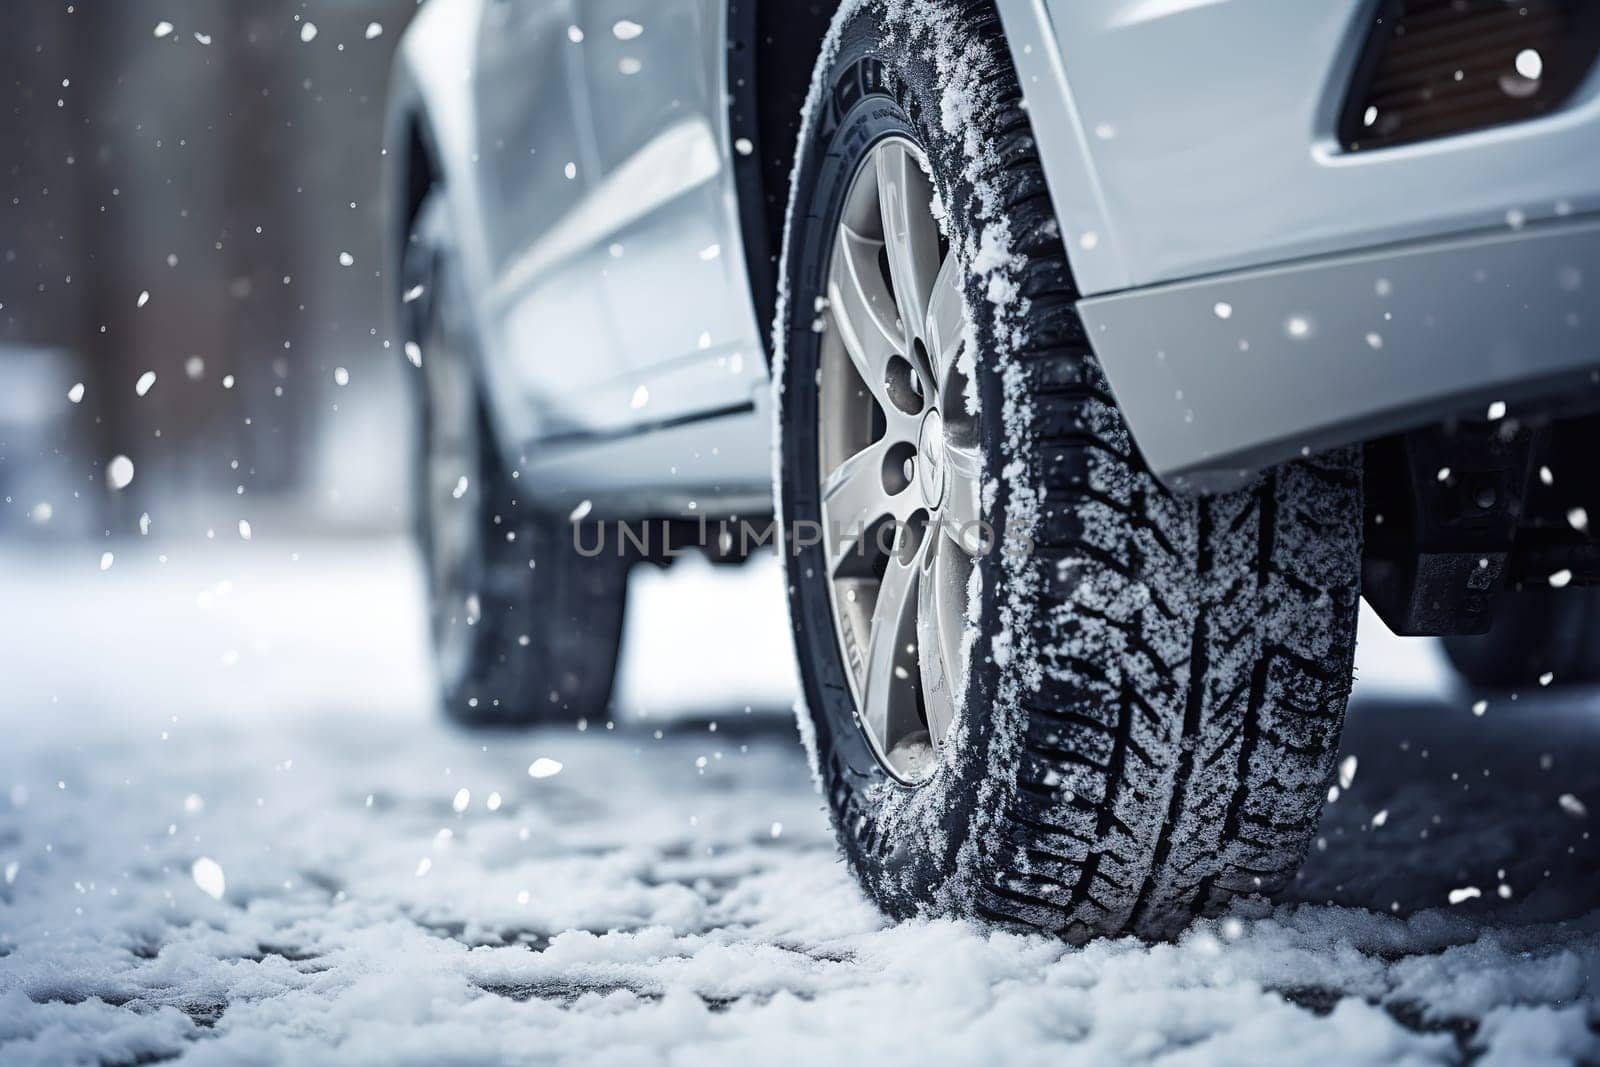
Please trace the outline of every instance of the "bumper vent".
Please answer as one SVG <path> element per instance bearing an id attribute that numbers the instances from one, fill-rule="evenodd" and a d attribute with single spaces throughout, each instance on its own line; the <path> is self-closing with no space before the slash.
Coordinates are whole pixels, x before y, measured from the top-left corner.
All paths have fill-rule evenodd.
<path id="1" fill-rule="evenodd" d="M 1417 142 L 1534 118 L 1563 106 L 1583 83 L 1600 53 L 1600 0 L 1388 0 L 1380 5 L 1341 120 L 1340 137 L 1348 151 L 1361 151 Z"/>

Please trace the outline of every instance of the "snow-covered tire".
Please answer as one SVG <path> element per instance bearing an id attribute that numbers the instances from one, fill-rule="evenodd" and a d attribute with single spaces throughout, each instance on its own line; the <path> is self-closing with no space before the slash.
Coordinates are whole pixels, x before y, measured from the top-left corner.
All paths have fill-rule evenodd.
<path id="1" fill-rule="evenodd" d="M 1475 688 L 1504 689 L 1534 685 L 1547 673 L 1553 685 L 1585 685 L 1600 682 L 1600 589 L 1528 589 L 1508 592 L 1497 607 L 1494 627 L 1486 635 L 1447 637 L 1443 643 L 1448 657 L 1460 676 Z"/>
<path id="2" fill-rule="evenodd" d="M 1361 467 L 1352 450 L 1294 463 L 1233 494 L 1196 500 L 1173 495 L 1148 474 L 1075 313 L 1076 291 L 999 21 L 989 0 L 868 0 L 845 4 L 826 43 L 806 112 L 789 215 L 779 322 L 779 503 L 805 706 L 800 718 L 846 859 L 872 899 L 892 915 L 954 913 L 1054 931 L 1072 940 L 1125 932 L 1163 938 L 1240 894 L 1271 893 L 1291 879 L 1313 836 L 1329 783 L 1351 682 L 1360 559 Z M 822 548 L 792 533 L 819 518 L 818 369 L 830 308 L 822 294 L 846 188 L 870 145 L 891 133 L 912 139 L 927 153 L 948 239 L 967 268 L 964 288 L 983 458 L 983 516 L 1010 550 L 982 557 L 963 705 L 931 773 L 912 786 L 888 774 L 865 739 L 833 620 Z"/>
<path id="3" fill-rule="evenodd" d="M 464 292 L 440 198 L 432 196 L 419 215 L 404 266 L 409 329 L 422 365 L 415 373 L 418 423 L 415 471 L 417 535 L 428 578 L 430 621 L 442 707 L 454 721 L 473 727 L 518 727 L 606 716 L 622 633 L 628 564 L 609 552 L 592 559 L 580 554 L 568 519 L 543 513 L 522 501 L 501 457 L 488 421 L 471 333 L 466 324 Z"/>

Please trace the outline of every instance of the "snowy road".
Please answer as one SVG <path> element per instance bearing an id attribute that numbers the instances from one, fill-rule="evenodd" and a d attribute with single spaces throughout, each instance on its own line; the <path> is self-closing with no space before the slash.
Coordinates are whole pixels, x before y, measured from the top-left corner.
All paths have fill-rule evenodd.
<path id="1" fill-rule="evenodd" d="M 348 1063 L 877 1061 L 883 1063 L 1311 1060 L 1520 1063 L 1600 1059 L 1600 850 L 1589 829 L 1600 808 L 1600 696 L 1539 691 L 1492 702 L 1481 716 L 1442 679 L 1430 646 L 1368 635 L 1346 749 L 1355 775 L 1332 806 L 1294 900 L 1199 924 L 1176 945 L 1100 942 L 1082 948 L 945 921 L 888 925 L 861 901 L 838 861 L 788 715 L 777 589 L 766 571 L 712 578 L 692 571 L 674 577 L 705 617 L 691 626 L 660 616 L 671 586 L 646 579 L 623 702 L 632 713 L 617 729 L 471 737 L 442 726 L 424 705 L 423 647 L 410 559 L 401 547 L 325 544 L 279 549 L 262 542 L 156 560 L 151 546 L 132 546 L 101 574 L 98 549 L 53 557 L 13 551 L 0 562 L 6 680 L 0 706 L 0 1063 Z"/>

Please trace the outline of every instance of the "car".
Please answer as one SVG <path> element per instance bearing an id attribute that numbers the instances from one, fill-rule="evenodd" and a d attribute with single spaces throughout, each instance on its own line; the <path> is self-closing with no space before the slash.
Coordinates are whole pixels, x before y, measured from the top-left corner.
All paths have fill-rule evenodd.
<path id="1" fill-rule="evenodd" d="M 463 721 L 496 727 L 606 717 L 631 565 L 697 548 L 724 562 L 780 550 L 803 690 L 800 727 L 846 860 L 868 896 L 890 915 L 953 914 L 1085 939 L 1113 933 L 1165 938 L 1237 898 L 1276 893 L 1295 877 L 1334 779 L 1362 595 L 1397 634 L 1440 635 L 1473 686 L 1600 677 L 1600 560 L 1588 523 L 1600 480 L 1600 318 L 1591 295 L 1600 280 L 1600 5 L 1565 0 L 844 0 L 843 4 L 689 0 L 427 0 L 402 41 L 394 74 L 387 142 L 393 303 L 417 384 L 419 508 L 444 706 Z"/>

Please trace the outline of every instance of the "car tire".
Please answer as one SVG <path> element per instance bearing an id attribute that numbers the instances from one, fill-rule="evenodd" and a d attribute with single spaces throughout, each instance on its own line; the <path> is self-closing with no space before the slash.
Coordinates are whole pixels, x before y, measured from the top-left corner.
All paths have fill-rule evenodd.
<path id="1" fill-rule="evenodd" d="M 958 914 L 1057 932 L 1073 942 L 1120 932 L 1165 938 L 1237 896 L 1271 892 L 1290 881 L 1313 838 L 1332 775 L 1352 674 L 1361 544 L 1361 465 L 1354 449 L 1301 461 L 1266 474 L 1247 490 L 1188 499 L 1164 489 L 1142 462 L 1075 312 L 1076 289 L 1000 24 L 990 2 L 877 3 L 856 5 L 832 28 L 806 111 L 789 213 L 778 324 L 779 498 L 794 633 L 803 683 L 801 726 L 846 859 L 870 897 L 891 915 Z M 849 389 L 826 400 L 832 358 L 862 332 L 840 319 L 862 304 L 836 284 L 836 250 L 859 245 L 838 235 L 874 146 L 901 139 L 925 155 L 943 238 L 962 267 L 964 393 L 977 401 L 970 434 L 981 464 L 977 496 L 988 544 L 972 564 L 961 653 L 933 672 L 919 615 L 915 641 L 880 656 L 873 624 L 845 631 L 836 546 L 866 539 L 829 537 L 822 514 L 843 476 L 822 469 L 830 417 L 853 402 Z M 894 762 L 876 724 L 907 721 L 907 707 L 922 715 L 932 751 L 897 743 L 918 758 Z M 874 698 L 870 681 L 903 673 L 917 700 Z M 926 710 L 942 699 L 939 678 L 954 678 L 954 719 L 937 726 Z M 878 563 L 873 617 L 903 543 L 893 537 Z M 880 281 L 896 300 L 895 255 L 886 240 Z M 874 434 L 892 422 L 864 372 L 858 386 L 875 396 Z M 926 469 L 921 436 L 908 475 Z M 903 540 L 919 544 L 914 517 Z M 896 304 L 902 346 L 907 317 Z M 960 418 L 957 400 L 937 399 Z"/>
<path id="2" fill-rule="evenodd" d="M 605 718 L 610 700 L 622 630 L 628 569 L 626 561 L 608 552 L 590 559 L 579 551 L 573 524 L 566 518 L 542 513 L 521 499 L 516 479 L 505 467 L 488 420 L 462 280 L 441 197 L 435 194 L 421 208 L 405 260 L 404 279 L 411 341 L 407 351 L 416 368 L 418 427 L 414 477 L 418 539 L 428 580 L 430 625 L 442 705 L 452 720 L 475 727 L 517 727 Z"/>
<path id="3" fill-rule="evenodd" d="M 1483 689 L 1504 689 L 1536 685 L 1548 673 L 1550 685 L 1584 685 L 1600 682 L 1600 589 L 1527 589 L 1507 593 L 1496 608 L 1496 619 L 1489 633 L 1479 636 L 1454 636 L 1445 638 L 1443 644 L 1450 663 L 1469 685 Z"/>

